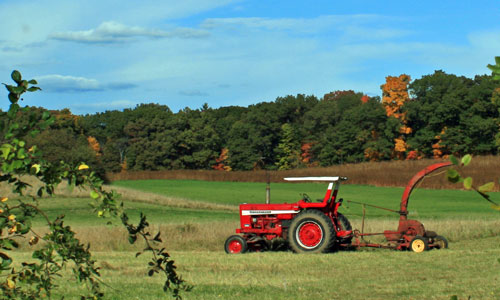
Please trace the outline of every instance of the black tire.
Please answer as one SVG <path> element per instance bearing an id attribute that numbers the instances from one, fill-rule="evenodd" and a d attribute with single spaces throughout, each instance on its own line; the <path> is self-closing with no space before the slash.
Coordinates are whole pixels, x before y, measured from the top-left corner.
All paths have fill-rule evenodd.
<path id="1" fill-rule="evenodd" d="M 346 217 L 340 213 L 337 213 L 337 222 L 340 227 L 340 230 L 348 231 L 352 230 L 352 228 L 351 224 L 347 218 L 348 217 Z M 341 238 L 339 239 L 339 243 L 344 244 L 351 244 L 352 238 L 352 236 L 345 238 Z"/>
<path id="2" fill-rule="evenodd" d="M 331 250 L 335 242 L 335 233 L 333 225 L 330 219 L 323 213 L 317 210 L 306 210 L 297 215 L 292 221 L 288 230 L 288 244 L 293 251 L 297 253 L 324 253 Z"/>
<path id="3" fill-rule="evenodd" d="M 226 253 L 231 254 L 245 253 L 248 249 L 248 246 L 246 240 L 242 237 L 238 235 L 232 235 L 226 240 L 224 248 Z"/>
<path id="4" fill-rule="evenodd" d="M 436 244 L 435 248 L 438 249 L 447 249 L 448 247 L 448 242 L 446 238 L 442 236 L 438 235 L 435 237 L 434 238 L 434 244 Z"/>
<path id="5" fill-rule="evenodd" d="M 414 237 L 410 243 L 409 247 L 412 251 L 417 253 L 421 253 L 425 251 L 429 250 L 429 247 L 427 239 L 421 236 L 418 235 Z"/>

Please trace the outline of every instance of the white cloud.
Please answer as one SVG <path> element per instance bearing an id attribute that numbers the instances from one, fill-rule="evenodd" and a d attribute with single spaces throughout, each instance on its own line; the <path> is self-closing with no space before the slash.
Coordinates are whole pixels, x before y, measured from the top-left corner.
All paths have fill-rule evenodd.
<path id="1" fill-rule="evenodd" d="M 338 26 L 342 27 L 346 24 L 360 24 L 374 21 L 381 18 L 381 16 L 373 15 L 329 15 L 312 18 L 263 18 L 259 17 L 239 18 L 209 18 L 204 21 L 200 27 L 209 29 L 220 28 L 229 28 L 242 27 L 254 29 L 277 30 L 293 30 L 309 32 L 315 32 L 319 30 L 325 30 L 332 29 L 332 26 Z"/>
<path id="2" fill-rule="evenodd" d="M 42 87 L 44 91 L 57 93 L 76 92 L 92 92 L 110 90 L 118 90 L 129 89 L 135 87 L 135 85 L 130 83 L 108 83 L 104 84 L 95 79 L 91 79 L 82 77 L 67 76 L 61 75 L 47 75 L 35 77 L 40 87 Z"/>
<path id="3" fill-rule="evenodd" d="M 199 91 L 201 90 L 183 90 L 185 91 L 180 91 L 179 94 L 183 96 L 195 97 L 208 96 L 209 94 L 205 92 Z"/>
<path id="4" fill-rule="evenodd" d="M 104 102 L 100 102 L 82 103 L 74 104 L 73 106 L 79 110 L 85 109 L 86 110 L 90 109 L 93 110 L 100 110 L 104 109 L 113 110 L 117 110 L 127 108 L 131 108 L 135 107 L 137 103 L 133 101 L 127 100 L 114 100 L 116 101 Z"/>
<path id="5" fill-rule="evenodd" d="M 86 43 L 108 43 L 123 42 L 131 39 L 140 37 L 153 38 L 199 38 L 208 36 L 208 32 L 202 30 L 187 28 L 177 28 L 171 31 L 166 31 L 155 29 L 151 29 L 135 26 L 129 26 L 112 21 L 108 21 L 100 24 L 97 28 L 84 31 L 57 32 L 50 35 L 49 38 L 64 41 L 70 41 Z"/>
<path id="6" fill-rule="evenodd" d="M 286 38 L 294 37 L 307 38 L 317 41 L 328 41 L 329 45 L 342 44 L 351 42 L 356 43 L 364 41 L 378 41 L 398 39 L 406 37 L 414 33 L 413 31 L 393 26 L 393 23 L 399 21 L 397 18 L 379 15 L 365 14 L 358 15 L 328 15 L 311 18 L 262 18 L 258 17 L 244 18 L 210 18 L 203 21 L 200 27 L 211 31 L 214 33 L 226 33 L 232 35 L 254 36 L 257 34 L 262 34 L 268 36 L 272 34 Z"/>

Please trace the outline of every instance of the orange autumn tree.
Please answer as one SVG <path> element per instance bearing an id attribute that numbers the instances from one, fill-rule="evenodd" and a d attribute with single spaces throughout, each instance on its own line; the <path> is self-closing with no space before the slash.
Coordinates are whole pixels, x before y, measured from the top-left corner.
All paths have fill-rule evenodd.
<path id="1" fill-rule="evenodd" d="M 437 159 L 440 158 L 446 158 L 449 156 L 447 155 L 443 155 L 443 151 L 444 147 L 445 146 L 441 145 L 441 140 L 442 142 L 441 136 L 444 135 L 447 129 L 447 127 L 445 126 L 440 133 L 440 134 L 435 136 L 435 138 L 437 141 L 436 143 L 432 145 L 433 158 Z"/>
<path id="2" fill-rule="evenodd" d="M 317 162 L 313 162 L 313 147 L 314 143 L 312 142 L 303 142 L 301 146 L 301 153 L 300 155 L 302 164 L 308 167 L 310 167 L 317 166 Z"/>
<path id="3" fill-rule="evenodd" d="M 364 94 L 361 98 L 362 103 L 367 103 L 370 98 L 369 96 L 365 95 Z"/>
<path id="4" fill-rule="evenodd" d="M 100 157 L 101 155 L 101 148 L 99 143 L 95 137 L 90 136 L 86 138 L 88 139 L 87 140 L 89 144 L 89 145 L 95 153 L 96 157 Z"/>
<path id="5" fill-rule="evenodd" d="M 387 116 L 392 116 L 399 120 L 401 124 L 399 131 L 400 132 L 400 136 L 394 140 L 394 156 L 400 159 L 404 159 L 406 151 L 408 150 L 408 146 L 406 142 L 406 136 L 413 131 L 407 125 L 406 113 L 402 109 L 403 105 L 409 100 L 408 86 L 411 79 L 409 75 L 403 74 L 398 77 L 390 76 L 386 76 L 386 83 L 380 86 L 383 92 L 382 103 L 386 111 Z"/>
<path id="6" fill-rule="evenodd" d="M 230 171 L 233 169 L 228 165 L 226 165 L 226 163 L 228 159 L 228 155 L 229 151 L 228 148 L 223 148 L 221 151 L 220 155 L 216 160 L 216 164 L 211 167 L 215 170 L 226 171 Z"/>

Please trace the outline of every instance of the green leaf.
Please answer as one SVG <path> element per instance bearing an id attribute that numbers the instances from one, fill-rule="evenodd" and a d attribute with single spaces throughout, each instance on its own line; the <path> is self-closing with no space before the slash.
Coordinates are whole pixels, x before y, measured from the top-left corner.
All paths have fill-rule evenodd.
<path id="1" fill-rule="evenodd" d="M 470 177 L 468 177 L 464 179 L 463 184 L 464 188 L 468 190 L 470 190 L 472 187 L 472 178 Z"/>
<path id="2" fill-rule="evenodd" d="M 11 118 L 14 118 L 19 110 L 20 107 L 19 106 L 17 103 L 12 103 L 9 108 L 8 112 L 8 116 Z"/>
<path id="3" fill-rule="evenodd" d="M 500 205 L 493 204 L 491 205 L 492 209 L 499 211 L 500 211 Z"/>
<path id="4" fill-rule="evenodd" d="M 27 224 L 23 224 L 21 222 L 19 226 L 18 224 L 18 229 L 19 233 L 24 235 L 25 234 L 29 232 L 31 228 L 32 227 Z"/>
<path id="5" fill-rule="evenodd" d="M 31 84 L 37 84 L 37 81 L 33 79 L 31 80 L 29 80 L 28 83 Z"/>
<path id="6" fill-rule="evenodd" d="M 12 264 L 12 259 L 10 258 L 3 258 L 2 256 L 2 262 L 0 268 L 5 270 L 6 269 Z"/>
<path id="7" fill-rule="evenodd" d="M 97 199 L 99 197 L 99 193 L 95 192 L 97 191 L 92 190 L 90 193 L 91 198 L 93 199 Z"/>
<path id="8" fill-rule="evenodd" d="M 456 295 L 454 295 L 450 297 L 450 300 L 458 300 L 458 296 Z"/>
<path id="9" fill-rule="evenodd" d="M 469 154 L 466 155 L 462 158 L 461 163 L 465 166 L 466 166 L 471 162 L 472 156 Z"/>
<path id="10" fill-rule="evenodd" d="M 11 103 L 15 103 L 19 100 L 18 99 L 17 95 L 13 93 L 9 93 L 8 97 Z"/>
<path id="11" fill-rule="evenodd" d="M 25 90 L 26 89 L 22 86 L 14 87 L 13 85 L 12 88 L 9 89 L 9 91 L 15 94 L 22 94 Z"/>
<path id="12" fill-rule="evenodd" d="M 2 151 L 2 153 L 1 157 L 6 160 L 7 159 L 9 154 L 10 154 L 12 147 L 10 144 L 2 144 L 4 145 L 0 146 L 0 151 Z"/>
<path id="13" fill-rule="evenodd" d="M 494 187 L 494 182 L 489 182 L 485 184 L 480 186 L 478 189 L 480 192 L 484 193 L 493 191 Z"/>
<path id="14" fill-rule="evenodd" d="M 15 70 L 11 73 L 11 77 L 16 83 L 20 83 L 22 81 L 22 77 L 20 72 L 16 70 Z"/>
<path id="15" fill-rule="evenodd" d="M 453 164 L 458 166 L 459 164 L 458 160 L 455 156 L 451 155 L 450 158 L 450 160 Z"/>
<path id="16" fill-rule="evenodd" d="M 494 65 L 488 64 L 487 66 L 491 71 L 495 73 L 495 72 L 499 72 L 500 68 L 500 66 L 496 65 Z"/>
<path id="17" fill-rule="evenodd" d="M 26 90 L 29 92 L 34 92 L 40 90 L 42 90 L 38 87 L 31 87 Z"/>
<path id="18" fill-rule="evenodd" d="M 23 167 L 23 161 L 21 160 L 14 160 L 12 163 L 13 170 L 14 169 L 18 169 L 22 167 Z"/>
<path id="19" fill-rule="evenodd" d="M 1 239 L 2 248 L 9 250 L 12 250 L 14 248 L 18 248 L 19 246 L 19 244 L 15 241 L 11 239 L 3 239 L 2 241 Z"/>
<path id="20" fill-rule="evenodd" d="M 17 153 L 17 158 L 20 159 L 24 159 L 26 157 L 26 153 L 24 149 L 25 148 L 20 148 Z"/>
<path id="21" fill-rule="evenodd" d="M 458 172 L 454 169 L 448 169 L 447 172 L 447 177 L 449 181 L 453 183 L 457 183 L 460 179 L 460 176 Z"/>
<path id="22" fill-rule="evenodd" d="M 135 235 L 129 235 L 128 238 L 128 240 L 130 244 L 134 244 L 137 239 L 137 236 Z"/>

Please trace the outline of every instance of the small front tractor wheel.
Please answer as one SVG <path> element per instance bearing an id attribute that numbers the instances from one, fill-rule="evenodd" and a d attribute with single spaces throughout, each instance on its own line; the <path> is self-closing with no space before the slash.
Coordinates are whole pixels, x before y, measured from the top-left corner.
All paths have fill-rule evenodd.
<path id="1" fill-rule="evenodd" d="M 410 249 L 413 251 L 417 253 L 421 253 L 429 249 L 428 240 L 423 237 L 418 235 L 414 237 L 410 243 Z"/>
<path id="2" fill-rule="evenodd" d="M 333 246 L 335 242 L 335 233 L 333 225 L 330 219 L 323 213 L 317 210 L 306 210 L 297 215 L 291 222 L 288 232 L 288 243 L 292 250 L 297 253 L 321 253 L 328 252 Z"/>
<path id="3" fill-rule="evenodd" d="M 226 240 L 225 245 L 225 252 L 229 254 L 233 254 L 244 253 L 248 250 L 248 246 L 246 240 L 242 237 L 238 235 L 232 235 Z"/>
<path id="4" fill-rule="evenodd" d="M 439 235 L 434 238 L 434 244 L 435 244 L 437 249 L 444 249 L 448 248 L 448 242 L 446 238 L 442 236 Z"/>

